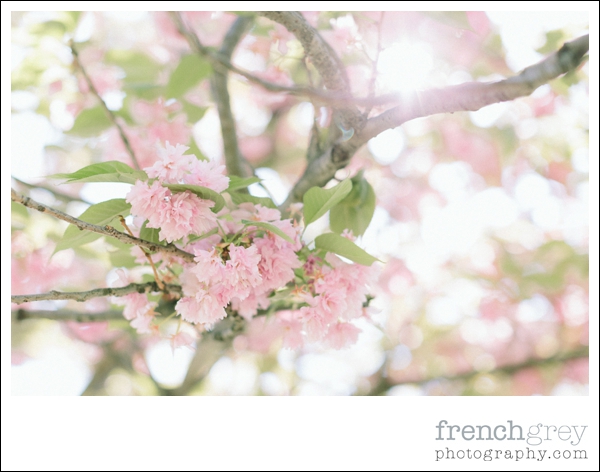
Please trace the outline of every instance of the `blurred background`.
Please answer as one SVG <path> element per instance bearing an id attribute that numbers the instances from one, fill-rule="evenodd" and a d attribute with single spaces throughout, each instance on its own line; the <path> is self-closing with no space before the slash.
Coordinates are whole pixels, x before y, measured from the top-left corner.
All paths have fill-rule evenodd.
<path id="1" fill-rule="evenodd" d="M 374 137 L 339 174 L 340 179 L 362 170 L 378 196 L 372 223 L 357 243 L 384 262 L 373 292 L 370 314 L 356 345 L 344 350 L 286 350 L 275 344 L 219 352 L 205 379 L 185 393 L 207 395 L 588 395 L 589 131 L 588 62 L 578 69 L 537 89 L 531 96 L 469 112 L 420 118 Z M 218 113 L 210 95 L 209 68 L 189 81 L 172 79 L 186 74 L 188 48 L 164 12 L 12 12 L 11 172 L 13 189 L 75 216 L 93 203 L 126 196 L 129 185 L 92 183 L 57 186 L 44 175 L 73 171 L 94 162 L 127 158 L 117 133 L 74 68 L 68 40 L 77 42 L 81 61 L 107 105 L 123 123 L 142 166 L 151 164 L 156 140 L 189 145 L 193 153 L 206 159 L 223 159 Z M 404 93 L 472 81 L 491 81 L 510 76 L 560 48 L 562 43 L 587 33 L 588 12 L 469 12 L 459 15 L 412 12 L 303 12 L 345 63 L 355 95 Z M 13 304 L 11 394 L 17 395 L 156 395 L 181 385 L 195 353 L 190 348 L 172 350 L 168 340 L 139 336 L 122 320 L 88 323 L 18 318 Z M 305 154 L 313 122 L 326 123 L 329 111 L 297 98 L 270 93 L 232 75 L 229 84 L 240 147 L 275 200 L 281 204 L 305 165 Z M 103 239 L 50 257 L 67 224 L 12 203 L 12 295 L 56 290 L 86 290 L 116 281 L 115 268 L 136 265 L 128 249 Z M 233 64 L 280 84 L 307 83 L 313 70 L 303 65 L 301 45 L 284 28 L 261 17 L 235 50 Z M 185 16 L 206 46 L 218 46 L 236 15 L 219 12 L 191 12 Z M 27 310 L 73 310 L 92 313 L 119 308 L 104 298 L 84 303 L 47 301 L 19 306 Z M 307 242 L 329 226 L 327 214 L 304 234 Z M 264 190 L 256 186 L 251 193 L 264 197 Z"/>

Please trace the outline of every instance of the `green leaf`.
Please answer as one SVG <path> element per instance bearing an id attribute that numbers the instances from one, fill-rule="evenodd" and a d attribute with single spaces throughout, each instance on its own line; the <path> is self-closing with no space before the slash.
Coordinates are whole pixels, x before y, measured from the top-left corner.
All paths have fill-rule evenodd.
<path id="1" fill-rule="evenodd" d="M 245 188 L 253 184 L 261 181 L 261 179 L 257 177 L 253 177 L 243 178 L 236 176 L 229 176 L 230 181 L 229 186 L 226 191 L 230 193 L 233 191 L 243 188 Z"/>
<path id="2" fill-rule="evenodd" d="M 119 66 L 125 73 L 124 82 L 128 84 L 151 84 L 156 82 L 162 66 L 147 55 L 139 51 L 127 50 L 117 50 L 113 49 L 108 51 L 105 56 L 105 62 Z"/>
<path id="3" fill-rule="evenodd" d="M 29 212 L 28 212 L 26 207 L 20 204 L 13 201 L 11 201 L 11 216 L 13 217 L 17 216 L 18 217 L 26 220 L 29 219 Z"/>
<path id="4" fill-rule="evenodd" d="M 237 205 L 248 202 L 257 205 L 261 205 L 265 207 L 275 209 L 277 208 L 273 201 L 268 197 L 258 197 L 247 194 L 236 192 L 231 192 L 230 194 L 233 202 Z"/>
<path id="5" fill-rule="evenodd" d="M 152 228 L 147 228 L 148 219 L 143 224 L 140 230 L 140 235 L 138 236 L 142 239 L 155 243 L 161 243 L 159 236 L 160 229 Z"/>
<path id="6" fill-rule="evenodd" d="M 562 76 L 559 80 L 568 87 L 570 87 L 575 84 L 579 82 L 579 80 L 580 80 L 578 75 L 577 70 L 571 70 Z"/>
<path id="7" fill-rule="evenodd" d="M 425 15 L 441 23 L 455 28 L 473 31 L 473 30 L 468 19 L 467 13 L 464 11 L 432 11 L 428 12 L 421 12 Z"/>
<path id="8" fill-rule="evenodd" d="M 359 247 L 353 242 L 346 238 L 334 233 L 326 233 L 315 238 L 315 247 L 323 250 L 337 254 L 360 264 L 368 266 L 379 260 Z"/>
<path id="9" fill-rule="evenodd" d="M 211 68 L 208 62 L 203 58 L 195 54 L 183 56 L 176 68 L 171 75 L 167 85 L 166 98 L 180 98 L 190 89 L 197 84 L 203 79 L 209 76 L 211 72 Z"/>
<path id="10" fill-rule="evenodd" d="M 362 179 L 353 183 L 352 191 L 337 205 L 331 209 L 329 221 L 331 229 L 335 232 L 340 233 L 349 228 L 355 236 L 361 235 L 365 232 L 371 221 L 375 210 L 376 202 L 376 198 L 375 193 L 371 185 L 366 180 Z"/>
<path id="11" fill-rule="evenodd" d="M 562 30 L 554 30 L 546 32 L 546 41 L 544 45 L 536 50 L 538 53 L 546 55 L 558 50 L 564 40 L 565 36 Z"/>
<path id="12" fill-rule="evenodd" d="M 272 224 L 264 222 L 256 221 L 242 220 L 241 222 L 248 226 L 253 226 L 265 229 L 281 237 L 290 243 L 294 243 L 294 240 L 291 238 L 284 232 L 279 228 Z"/>
<path id="13" fill-rule="evenodd" d="M 133 184 L 138 180 L 147 180 L 148 178 L 145 172 L 135 170 L 126 164 L 118 161 L 108 161 L 87 166 L 73 173 L 61 173 L 48 176 L 49 178 L 60 179 L 66 179 L 65 183 L 80 182 L 119 182 Z"/>
<path id="14" fill-rule="evenodd" d="M 131 268 L 137 266 L 136 257 L 131 254 L 130 250 L 131 246 L 126 249 L 121 249 L 114 251 L 108 251 L 109 259 L 113 267 L 120 267 Z"/>
<path id="15" fill-rule="evenodd" d="M 164 86 L 161 86 L 154 83 L 125 83 L 123 86 L 123 91 L 129 95 L 133 95 L 137 97 L 141 98 L 145 100 L 152 101 L 158 98 L 159 96 L 164 95 Z"/>
<path id="16" fill-rule="evenodd" d="M 552 292 L 556 292 L 564 287 L 564 283 L 563 279 L 562 274 L 550 273 L 552 274 L 541 273 L 528 275 L 523 277 L 522 285 L 528 282 L 536 284 L 540 287 L 545 291 Z M 536 287 L 533 292 L 540 290 Z"/>
<path id="17" fill-rule="evenodd" d="M 131 205 L 123 199 L 111 199 L 91 206 L 79 216 L 80 220 L 97 225 L 108 225 L 120 215 L 126 217 L 130 212 Z M 70 225 L 66 230 L 63 236 L 58 242 L 54 252 L 55 253 L 65 249 L 80 246 L 91 242 L 101 237 L 100 234 L 78 229 L 75 225 Z"/>
<path id="18" fill-rule="evenodd" d="M 202 107 L 192 104 L 185 100 L 181 101 L 183 107 L 183 111 L 184 111 L 187 117 L 187 123 L 194 124 L 201 120 L 208 109 L 208 107 Z"/>
<path id="19" fill-rule="evenodd" d="M 306 226 L 315 221 L 346 197 L 352 188 L 352 184 L 350 180 L 346 179 L 331 189 L 322 189 L 318 187 L 313 187 L 306 192 L 303 199 L 304 207 L 303 206 L 304 220 Z"/>
<path id="20" fill-rule="evenodd" d="M 221 195 L 213 190 L 206 187 L 193 185 L 183 184 L 163 184 L 164 187 L 169 188 L 173 192 L 177 193 L 182 192 L 189 191 L 201 198 L 213 201 L 215 204 L 211 209 L 214 213 L 218 213 L 222 209 L 225 204 L 225 200 Z"/>
<path id="21" fill-rule="evenodd" d="M 31 34 L 42 36 L 53 36 L 60 39 L 62 38 L 67 29 L 64 23 L 55 20 L 52 20 L 41 23 L 38 23 L 33 25 L 30 30 Z"/>
<path id="22" fill-rule="evenodd" d="M 84 137 L 96 136 L 111 126 L 112 124 L 105 112 L 99 105 L 97 107 L 86 109 L 80 112 L 77 116 L 71 129 L 64 133 L 69 134 Z"/>
<path id="23" fill-rule="evenodd" d="M 63 11 L 60 16 L 63 22 L 66 26 L 69 31 L 74 30 L 77 26 L 80 17 L 82 12 L 80 11 Z"/>

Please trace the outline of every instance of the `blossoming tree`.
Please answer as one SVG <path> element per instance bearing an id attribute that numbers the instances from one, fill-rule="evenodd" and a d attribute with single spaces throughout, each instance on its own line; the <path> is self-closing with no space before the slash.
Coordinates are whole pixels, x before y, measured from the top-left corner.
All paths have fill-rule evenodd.
<path id="1" fill-rule="evenodd" d="M 142 15 L 61 12 L 45 15 L 13 14 L 14 40 L 24 56 L 13 71 L 13 110 L 45 116 L 57 135 L 44 147 L 44 176 L 13 176 L 12 289 L 13 363 L 29 362 L 33 334 L 59 322 L 64 336 L 87 346 L 91 371 L 84 394 L 130 393 L 175 395 L 237 392 L 234 383 L 219 385 L 219 374 L 244 363 L 254 379 L 238 393 L 311 393 L 309 360 L 327 366 L 327 358 L 360 366 L 342 388 L 320 386 L 315 392 L 377 394 L 401 391 L 403 385 L 430 394 L 546 393 L 587 383 L 587 235 L 581 209 L 585 202 L 587 119 L 581 97 L 586 95 L 586 58 L 589 40 L 581 25 L 548 31 L 539 45 L 538 59 L 513 71 L 497 30 L 483 12 L 351 12 L 191 12 Z M 169 343 L 174 352 L 190 349 L 186 373 L 176 382 L 160 380 L 147 355 L 159 343 Z M 115 387 L 114 377 L 126 378 L 125 387 Z"/>

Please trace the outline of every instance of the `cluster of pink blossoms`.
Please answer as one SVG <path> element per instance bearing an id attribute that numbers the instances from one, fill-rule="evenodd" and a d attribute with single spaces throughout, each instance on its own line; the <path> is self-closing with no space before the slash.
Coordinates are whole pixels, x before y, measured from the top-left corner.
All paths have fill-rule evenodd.
<path id="1" fill-rule="evenodd" d="M 151 166 L 144 169 L 151 180 L 147 182 L 137 181 L 127 197 L 133 215 L 144 218 L 147 227 L 160 229 L 159 239 L 169 242 L 183 240 L 184 249 L 195 256 L 194 263 L 182 263 L 183 269 L 179 277 L 183 295 L 174 308 L 184 321 L 210 329 L 230 312 L 236 312 L 249 322 L 247 333 L 236 339 L 236 346 L 256 349 L 256 343 L 270 346 L 276 339 L 283 339 L 283 347 L 296 348 L 308 342 L 322 342 L 327 346 L 339 349 L 355 342 L 360 331 L 352 322 L 363 315 L 368 281 L 374 273 L 372 268 L 356 264 L 349 264 L 332 254 L 323 259 L 307 251 L 300 239 L 301 228 L 290 219 L 282 220 L 278 210 L 250 203 L 224 208 L 217 214 L 212 211 L 213 202 L 199 197 L 190 191 L 173 192 L 163 184 L 180 184 L 206 187 L 220 193 L 227 189 L 229 180 L 224 174 L 224 167 L 183 154 L 188 148 L 181 145 L 171 146 L 168 142 L 166 148 L 159 150 L 159 159 Z M 145 294 L 133 294 L 122 298 L 126 305 L 124 315 L 140 333 L 151 332 L 156 303 L 149 302 Z M 273 310 L 274 316 L 256 316 L 260 310 L 268 310 L 275 294 L 295 309 Z M 195 242 L 193 236 L 203 236 Z"/>
<path id="2" fill-rule="evenodd" d="M 307 283 L 296 290 L 296 297 L 306 304 L 297 310 L 285 310 L 277 312 L 272 318 L 259 317 L 252 319 L 246 333 L 236 338 L 235 346 L 239 349 L 246 349 L 262 352 L 268 351 L 273 343 L 280 339 L 283 347 L 294 349 L 302 347 L 307 343 L 321 343 L 325 348 L 342 349 L 355 343 L 361 330 L 352 322 L 367 315 L 364 305 L 367 301 L 368 285 L 373 282 L 377 272 L 377 268 L 354 264 L 349 264 L 332 254 L 328 254 L 324 261 L 310 255 L 303 267 Z"/>
<path id="3" fill-rule="evenodd" d="M 194 323 L 202 323 L 209 326 L 226 317 L 225 307 L 231 303 L 231 308 L 248 320 L 257 313 L 258 308 L 267 309 L 270 303 L 268 298 L 272 291 L 285 286 L 294 279 L 294 270 L 302 265 L 296 253 L 302 246 L 299 235 L 299 228 L 294 226 L 290 220 L 280 220 L 280 211 L 246 203 L 230 213 L 232 218 L 223 221 L 225 230 L 230 234 L 243 233 L 239 246 L 220 242 L 220 237 L 216 235 L 191 245 L 196 257 L 196 264 L 187 264 L 181 277 L 184 296 L 175 307 L 184 320 Z M 241 220 L 271 223 L 284 232 L 293 242 L 287 241 L 280 236 L 250 224 L 242 225 Z"/>
<path id="4" fill-rule="evenodd" d="M 149 177 L 157 179 L 151 184 L 138 180 L 126 197 L 127 202 L 131 204 L 131 213 L 149 220 L 146 227 L 160 229 L 159 239 L 171 242 L 192 234 L 200 235 L 213 229 L 217 224 L 217 217 L 211 210 L 215 202 L 200 198 L 190 191 L 174 193 L 162 184 L 186 184 L 206 187 L 219 193 L 227 188 L 229 180 L 224 174 L 224 166 L 219 166 L 210 161 L 200 161 L 195 156 L 182 154 L 189 148 L 182 145 L 171 146 L 167 141 L 165 149 L 159 149 L 159 159 L 153 166 L 144 168 Z"/>

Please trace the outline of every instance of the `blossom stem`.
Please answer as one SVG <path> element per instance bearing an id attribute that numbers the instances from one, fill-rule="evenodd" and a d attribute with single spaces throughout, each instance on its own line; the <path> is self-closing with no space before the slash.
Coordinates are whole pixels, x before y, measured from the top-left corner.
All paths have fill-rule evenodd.
<path id="1" fill-rule="evenodd" d="M 160 321 L 157 325 L 159 327 L 167 321 L 176 315 L 178 314 L 175 312 L 173 312 L 164 319 Z M 181 317 L 180 320 L 181 322 Z"/>
<path id="2" fill-rule="evenodd" d="M 229 238 L 228 238 L 226 233 L 218 220 L 217 219 L 217 224 L 222 234 L 222 239 L 226 242 L 230 242 Z"/>
<path id="3" fill-rule="evenodd" d="M 152 259 L 150 254 L 143 247 L 141 249 L 149 263 L 153 271 L 155 279 L 159 288 L 162 290 L 165 287 L 159 276 L 158 272 Z M 119 215 L 120 222 L 130 236 L 135 237 L 131 231 L 126 223 L 125 218 L 121 215 Z"/>

